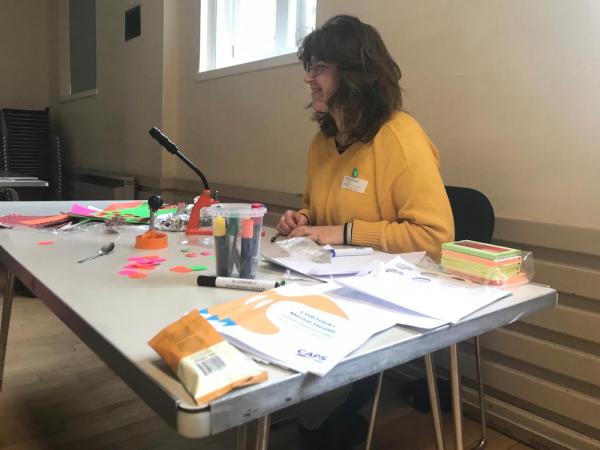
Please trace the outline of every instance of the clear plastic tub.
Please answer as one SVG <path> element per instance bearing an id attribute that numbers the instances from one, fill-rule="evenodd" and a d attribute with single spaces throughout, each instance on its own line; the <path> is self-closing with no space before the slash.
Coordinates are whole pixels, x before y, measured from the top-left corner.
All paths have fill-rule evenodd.
<path id="1" fill-rule="evenodd" d="M 255 278 L 260 252 L 260 246 L 263 217 L 267 210 L 262 204 L 256 203 L 252 204 L 246 203 L 220 203 L 211 206 L 208 210 L 212 220 L 212 228 L 216 260 L 216 270 L 217 276 L 246 278 L 250 279 Z"/>

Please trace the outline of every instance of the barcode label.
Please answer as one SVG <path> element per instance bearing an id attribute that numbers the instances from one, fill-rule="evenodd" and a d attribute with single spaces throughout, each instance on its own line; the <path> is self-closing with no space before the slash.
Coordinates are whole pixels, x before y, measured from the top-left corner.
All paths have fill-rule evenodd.
<path id="1" fill-rule="evenodd" d="M 204 352 L 198 359 L 194 361 L 195 366 L 205 375 L 209 375 L 225 368 L 225 364 L 223 360 L 217 355 L 213 352 Z"/>

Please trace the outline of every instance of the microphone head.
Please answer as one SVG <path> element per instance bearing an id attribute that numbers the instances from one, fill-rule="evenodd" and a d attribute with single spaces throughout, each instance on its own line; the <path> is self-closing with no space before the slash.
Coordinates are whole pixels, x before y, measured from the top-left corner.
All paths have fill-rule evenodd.
<path id="1" fill-rule="evenodd" d="M 179 153 L 179 150 L 175 144 L 165 135 L 157 127 L 153 127 L 149 130 L 149 134 L 162 146 L 168 151 L 173 154 Z"/>

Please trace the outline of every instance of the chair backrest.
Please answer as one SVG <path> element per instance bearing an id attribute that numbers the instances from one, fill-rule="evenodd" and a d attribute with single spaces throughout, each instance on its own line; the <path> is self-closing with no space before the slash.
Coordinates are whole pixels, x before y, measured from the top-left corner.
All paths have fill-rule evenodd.
<path id="1" fill-rule="evenodd" d="M 491 243 L 495 221 L 494 210 L 488 198 L 482 193 L 474 189 L 462 187 L 446 186 L 446 190 L 453 213 L 455 226 L 455 240 L 460 240 L 467 239 L 482 242 Z"/>
<path id="2" fill-rule="evenodd" d="M 12 172 L 24 175 L 34 176 L 49 182 L 50 198 L 59 200 L 62 196 L 62 159 L 60 141 L 52 132 L 48 107 L 44 110 L 27 110 L 3 108 L 0 112 L 0 133 L 1 137 L 0 154 L 0 170 Z M 30 190 L 41 188 L 26 188 Z"/>

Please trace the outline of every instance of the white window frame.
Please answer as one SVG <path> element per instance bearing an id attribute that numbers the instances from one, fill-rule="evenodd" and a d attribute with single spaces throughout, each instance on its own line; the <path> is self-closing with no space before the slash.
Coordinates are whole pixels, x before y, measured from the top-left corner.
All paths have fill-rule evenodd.
<path id="1" fill-rule="evenodd" d="M 233 8 L 238 0 L 200 0 L 200 45 L 198 70 L 195 76 L 196 81 L 200 81 L 267 69 L 280 66 L 299 64 L 296 51 L 263 58 L 258 60 L 233 65 L 219 68 L 214 68 L 201 71 L 202 67 L 215 67 L 216 57 L 217 1 L 222 2 L 222 7 Z M 276 48 L 277 52 L 284 50 L 292 35 L 292 31 L 288 29 L 288 7 L 290 3 L 296 5 L 302 0 L 276 0 Z M 305 14 L 300 14 L 299 25 L 308 31 L 314 29 L 314 24 L 305 25 L 310 18 Z M 233 13 L 225 19 L 234 21 Z"/>

